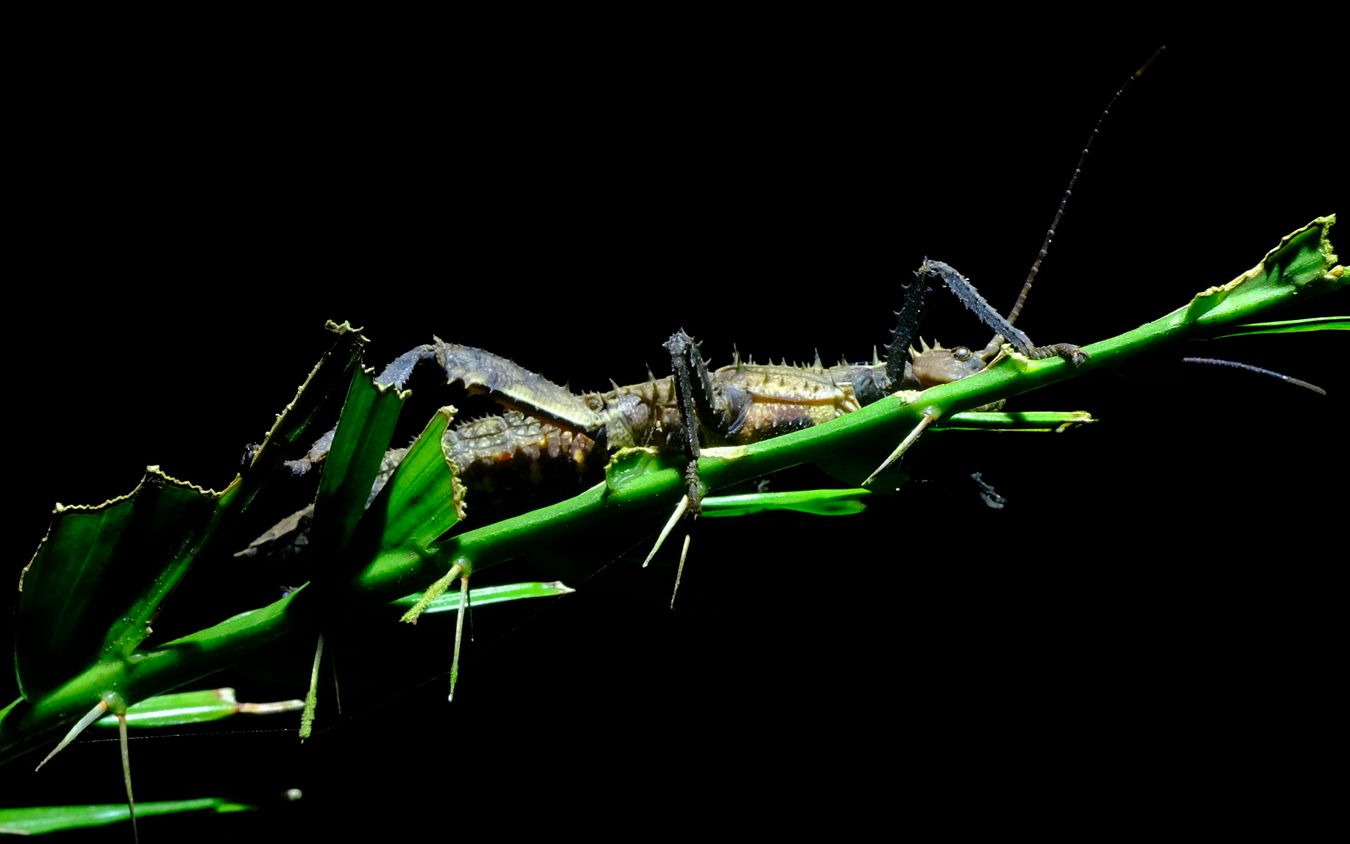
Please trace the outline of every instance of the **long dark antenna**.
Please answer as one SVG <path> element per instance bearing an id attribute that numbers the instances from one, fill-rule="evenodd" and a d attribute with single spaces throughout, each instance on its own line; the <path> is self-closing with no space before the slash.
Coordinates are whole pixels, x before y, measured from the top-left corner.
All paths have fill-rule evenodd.
<path id="1" fill-rule="evenodd" d="M 1069 199 L 1086 161 L 1092 145 L 1115 104 L 1133 81 L 1141 76 L 1166 48 L 1164 44 L 1158 48 L 1149 59 L 1124 81 L 1111 98 L 1095 124 L 1082 150 L 1067 187 L 1061 198 L 1059 205 L 1036 258 L 1033 263 L 1015 304 L 1006 318 L 1009 323 L 1015 322 L 1022 309 L 1064 214 Z"/>
<path id="2" fill-rule="evenodd" d="M 1272 370 L 1241 362 L 1222 359 L 1199 357 L 1183 357 L 1182 362 L 1224 366 L 1235 368 L 1275 378 L 1291 385 L 1303 388 L 1324 396 L 1328 395 L 1327 391 L 1321 387 L 1310 382 Z"/>

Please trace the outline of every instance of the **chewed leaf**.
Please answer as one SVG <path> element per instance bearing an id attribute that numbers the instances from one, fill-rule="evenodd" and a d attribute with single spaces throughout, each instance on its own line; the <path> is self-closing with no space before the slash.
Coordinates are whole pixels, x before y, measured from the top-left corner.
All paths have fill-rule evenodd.
<path id="1" fill-rule="evenodd" d="M 130 653 L 148 634 L 147 626 L 163 598 L 179 582 L 191 564 L 215 512 L 221 494 L 180 482 L 151 467 L 135 490 L 128 495 L 94 507 L 57 507 L 50 531 L 22 575 L 16 619 L 15 663 L 21 688 L 27 698 L 51 690 L 105 655 Z"/>
<path id="2" fill-rule="evenodd" d="M 1327 234 L 1336 221 L 1334 215 L 1318 218 L 1283 238 L 1257 265 L 1228 283 L 1203 290 L 1180 312 L 1183 323 L 1217 327 L 1238 323 L 1293 295 L 1334 289 L 1343 285 L 1342 271 L 1333 266 L 1337 258 Z"/>
<path id="3" fill-rule="evenodd" d="M 48 533 L 22 575 L 16 621 L 15 665 L 22 694 L 29 700 L 55 688 L 104 657 L 125 658 L 147 638 L 151 619 L 200 554 L 244 513 L 257 494 L 279 473 L 287 447 L 302 440 L 333 401 L 332 388 L 349 383 L 364 340 L 349 326 L 328 326 L 339 336 L 273 426 L 248 468 L 220 493 L 174 479 L 152 466 L 134 491 L 96 506 L 57 507 Z"/>

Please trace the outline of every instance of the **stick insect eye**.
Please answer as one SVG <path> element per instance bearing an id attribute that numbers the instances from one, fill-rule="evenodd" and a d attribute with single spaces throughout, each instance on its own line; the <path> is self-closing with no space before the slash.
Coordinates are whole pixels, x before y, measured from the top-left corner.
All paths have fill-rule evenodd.
<path id="1" fill-rule="evenodd" d="M 952 355 L 957 361 L 964 362 L 970 359 L 974 353 L 968 347 L 958 346 L 951 350 Z"/>

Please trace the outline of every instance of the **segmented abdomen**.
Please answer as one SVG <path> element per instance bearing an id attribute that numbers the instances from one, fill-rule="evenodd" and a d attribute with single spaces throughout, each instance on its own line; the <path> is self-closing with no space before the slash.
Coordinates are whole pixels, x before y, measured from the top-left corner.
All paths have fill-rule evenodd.
<path id="1" fill-rule="evenodd" d="M 565 430 L 515 411 L 467 422 L 446 432 L 443 440 L 448 456 L 454 461 L 460 478 L 470 491 L 466 501 L 475 522 L 482 518 L 523 511 L 539 504 L 577 493 L 601 479 L 607 455 L 602 453 L 590 459 L 597 442 L 591 437 Z"/>

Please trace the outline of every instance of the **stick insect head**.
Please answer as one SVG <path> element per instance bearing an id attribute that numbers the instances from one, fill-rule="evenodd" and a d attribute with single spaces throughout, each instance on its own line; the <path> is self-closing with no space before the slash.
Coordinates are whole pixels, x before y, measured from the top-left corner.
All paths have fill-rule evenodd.
<path id="1" fill-rule="evenodd" d="M 982 370 L 986 364 L 986 360 L 979 354 L 964 345 L 946 349 L 939 343 L 930 347 L 920 338 L 920 350 L 910 349 L 910 376 L 924 388 L 952 382 L 968 377 Z"/>

